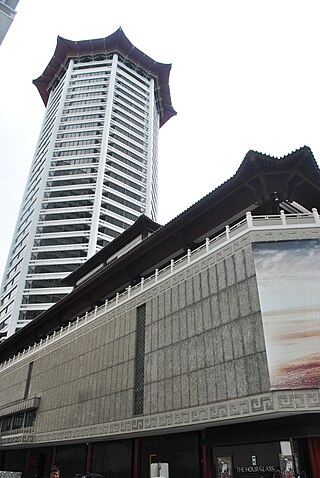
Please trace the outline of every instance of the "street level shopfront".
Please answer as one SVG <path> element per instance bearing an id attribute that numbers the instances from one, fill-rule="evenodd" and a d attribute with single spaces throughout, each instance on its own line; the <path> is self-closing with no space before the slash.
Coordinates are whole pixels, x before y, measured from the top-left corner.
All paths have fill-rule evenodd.
<path id="1" fill-rule="evenodd" d="M 149 478 L 151 463 L 168 463 L 170 476 L 180 478 L 187 476 L 198 478 L 272 478 L 278 465 L 281 470 L 281 477 L 288 478 L 318 476 L 315 464 L 319 459 L 319 439 L 314 437 L 293 438 L 286 436 L 278 429 L 265 429 L 265 422 L 250 423 L 234 426 L 218 427 L 194 432 L 143 437 L 133 439 L 103 442 L 96 442 L 50 447 L 9 450 L 1 450 L 0 455 L 1 470 L 12 471 L 22 470 L 24 478 L 40 478 L 48 476 L 50 466 L 54 463 L 60 467 L 63 477 L 72 477 L 77 473 L 87 470 L 111 478 Z M 297 420 L 311 423 L 316 418 L 309 416 Z M 272 435 L 281 435 L 281 440 L 272 438 Z M 255 433 L 259 433 L 255 441 L 251 441 Z M 306 428 L 304 424 L 300 429 L 301 434 Z M 315 430 L 315 423 L 311 427 Z"/>

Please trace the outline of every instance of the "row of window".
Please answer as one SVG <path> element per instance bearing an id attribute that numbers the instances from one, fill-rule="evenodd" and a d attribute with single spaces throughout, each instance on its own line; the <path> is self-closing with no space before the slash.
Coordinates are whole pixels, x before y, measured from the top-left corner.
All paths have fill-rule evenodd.
<path id="1" fill-rule="evenodd" d="M 26 289 L 31 289 L 38 288 L 36 289 L 46 288 L 61 287 L 61 279 L 46 279 L 48 278 L 41 280 L 30 280 L 26 281 L 25 286 Z"/>
<path id="2" fill-rule="evenodd" d="M 125 129 L 122 128 L 115 124 L 116 125 L 112 125 L 111 132 L 118 132 L 137 143 L 145 147 L 147 147 L 147 136 L 142 134 L 143 133 L 139 132 L 137 137 L 137 134 L 132 134 Z M 132 131 L 133 129 L 129 126 L 131 125 L 128 126 L 124 123 L 122 124 L 128 129 Z M 143 140 L 142 138 L 141 140 L 141 136 L 145 139 Z"/>
<path id="3" fill-rule="evenodd" d="M 121 55 L 119 55 L 119 60 L 122 64 L 118 65 L 119 70 L 121 70 L 127 75 L 132 78 L 137 82 L 142 85 L 146 88 L 148 88 L 150 80 L 150 77 L 147 71 L 143 69 L 136 64 L 127 57 L 125 57 Z"/>
<path id="4" fill-rule="evenodd" d="M 102 79 L 104 78 L 95 78 L 89 79 L 83 78 L 85 79 L 74 79 L 70 80 L 69 85 L 81 85 L 85 83 L 86 84 L 91 84 L 98 83 L 104 80 Z"/>
<path id="5" fill-rule="evenodd" d="M 139 127 L 139 128 L 143 128 L 144 124 L 144 123 L 138 121 L 124 112 L 124 110 L 130 113 L 132 113 L 129 109 L 123 108 L 122 105 L 119 105 L 119 108 L 114 108 L 113 111 L 114 115 L 112 117 L 113 121 L 117 121 L 120 115 L 120 119 L 123 118 L 126 120 L 126 123 L 121 123 L 123 124 L 127 126 L 127 125 L 131 123 L 132 124 Z"/>
<path id="6" fill-rule="evenodd" d="M 87 105 L 103 103 L 107 102 L 105 97 L 99 97 L 102 96 L 102 93 L 98 93 L 98 96 L 97 94 L 93 95 L 96 96 L 95 98 L 83 100 L 76 100 L 66 101 L 65 103 L 65 107 L 69 108 L 77 106 Z"/>
<path id="7" fill-rule="evenodd" d="M 36 417 L 36 410 L 32 410 L 28 411 L 25 411 L 5 416 L 0 419 L 0 426 L 1 432 L 7 432 L 11 430 L 21 429 L 30 427 L 34 426 L 35 421 Z"/>
<path id="8" fill-rule="evenodd" d="M 114 158 L 115 159 L 124 164 L 126 164 L 134 169 L 139 171 L 143 173 L 146 173 L 146 169 L 138 164 L 134 163 L 134 162 L 127 158 L 122 156 L 114 151 L 108 151 L 108 157 Z"/>
<path id="9" fill-rule="evenodd" d="M 73 73 L 71 76 L 72 79 L 74 79 L 82 77 L 86 77 L 99 76 L 104 75 L 107 73 L 104 71 L 97 71 L 93 72 L 77 73 Z M 73 69 L 76 71 L 77 69 L 78 68 Z"/>
<path id="10" fill-rule="evenodd" d="M 100 158 L 96 157 L 75 158 L 71 158 L 67 157 L 65 159 L 57 160 L 53 160 L 51 163 L 53 167 L 66 166 L 81 165 L 98 163 Z"/>
<path id="11" fill-rule="evenodd" d="M 43 304 L 47 303 L 54 304 L 67 295 L 65 294 L 46 294 L 40 295 L 41 294 L 37 295 L 23 296 L 22 303 L 22 304 L 26 305 L 27 304 Z"/>
<path id="12" fill-rule="evenodd" d="M 138 212 L 143 214 L 145 212 L 145 208 L 142 206 L 132 203 L 132 202 L 125 199 L 116 195 L 109 191 L 103 193 L 102 202 L 102 207 L 107 208 L 107 206 L 108 202 L 104 203 L 104 199 L 108 200 L 109 199 L 110 199 L 115 202 L 123 205 L 131 209 L 138 211 Z"/>
<path id="13" fill-rule="evenodd" d="M 91 106 L 77 107 L 70 109 L 64 109 L 63 111 L 63 115 L 69 114 L 75 114 L 92 112 L 96 112 L 101 111 L 101 112 L 105 111 L 105 105 L 101 105 L 99 106 Z M 62 116 L 62 121 L 65 119 L 64 116 Z"/>
<path id="14" fill-rule="evenodd" d="M 105 227 L 106 228 L 100 227 L 99 228 L 98 237 L 102 237 L 102 235 L 105 236 L 103 235 L 109 236 L 114 238 L 118 237 L 121 233 L 112 229 Z"/>
<path id="15" fill-rule="evenodd" d="M 61 122 L 69 122 L 86 120 L 97 119 L 103 119 L 105 115 L 101 114 L 87 114 L 89 115 L 85 115 L 69 116 L 61 118 Z"/>
<path id="16" fill-rule="evenodd" d="M 149 89 L 144 89 L 137 85 L 121 74 L 118 73 L 116 79 L 116 85 L 122 86 L 122 87 L 131 92 L 136 96 L 144 100 L 149 97 Z"/>
<path id="17" fill-rule="evenodd" d="M 83 236 L 68 237 L 70 236 L 66 237 L 60 237 L 52 238 L 36 239 L 34 242 L 34 246 L 37 247 L 58 246 L 70 245 L 87 244 L 89 241 L 89 237 Z"/>
<path id="18" fill-rule="evenodd" d="M 78 168 L 66 169 L 61 167 L 61 168 L 50 171 L 49 176 L 51 179 L 63 176 L 67 176 L 86 175 L 93 175 L 97 173 L 97 167 L 82 168 L 84 167 Z M 54 185 L 58 185 L 59 181 L 55 181 L 50 184 Z M 90 178 L 87 178 L 87 182 L 95 182 L 95 180 L 89 181 L 88 179 Z"/>
<path id="19" fill-rule="evenodd" d="M 111 161 L 110 164 L 110 168 L 117 169 L 117 170 L 122 172 L 128 176 L 129 176 L 141 182 L 143 181 L 144 176 L 140 175 L 125 167 L 124 167 L 117 163 L 113 161 Z"/>
<path id="20" fill-rule="evenodd" d="M 47 222 L 52 221 L 67 220 L 71 220 L 88 219 L 92 217 L 92 212 L 90 211 L 74 211 L 70 212 L 49 211 L 48 210 L 46 214 L 41 214 L 40 219 L 40 221 L 44 221 Z"/>
<path id="21" fill-rule="evenodd" d="M 137 95 L 137 91 L 141 92 L 143 98 L 144 96 L 149 94 L 149 90 L 148 86 L 143 85 L 143 87 L 139 81 L 139 85 L 135 80 L 135 82 L 130 80 L 127 74 L 120 68 L 119 67 L 119 71 L 117 73 L 116 78 L 116 82 L 120 81 L 118 82 L 121 84 L 125 84 L 126 87 L 129 88 L 128 85 L 131 85 L 134 89 L 134 91 Z M 124 73 L 120 73 L 121 70 Z"/>
<path id="22" fill-rule="evenodd" d="M 72 141 L 56 142 L 55 146 L 56 148 L 65 147 L 74 147 L 84 145 L 90 145 L 101 144 L 101 139 L 99 138 L 94 137 L 89 139 L 76 140 Z"/>
<path id="23" fill-rule="evenodd" d="M 79 200 L 73 200 L 57 202 L 43 203 L 42 207 L 44 208 L 42 209 L 70 208 L 79 207 L 88 207 L 93 206 L 93 197 L 91 200 L 83 199 L 79 198 Z"/>
<path id="24" fill-rule="evenodd" d="M 141 195 L 135 193 L 115 183 L 110 181 L 106 181 L 103 185 L 107 187 L 105 188 L 110 188 L 113 190 L 117 191 L 126 196 L 128 196 L 137 201 L 142 201 Z"/>
<path id="25" fill-rule="evenodd" d="M 143 100 L 145 101 L 142 101 L 135 96 L 137 95 L 133 95 L 127 92 L 125 88 L 120 84 L 119 83 L 116 87 L 116 92 L 120 94 L 121 96 L 126 98 L 129 100 L 133 100 L 138 105 L 142 106 L 142 109 L 139 108 L 143 113 L 146 109 L 146 102 L 144 97 Z"/>
<path id="26" fill-rule="evenodd" d="M 72 130 L 77 129 L 75 130 L 82 129 L 98 127 L 102 127 L 104 123 L 100 122 L 92 121 L 92 122 L 72 124 L 70 125 L 60 125 L 59 128 L 60 131 L 68 130 Z"/>
<path id="27" fill-rule="evenodd" d="M 127 106 L 123 103 L 126 103 L 130 105 L 130 102 L 125 102 L 121 97 L 117 96 L 116 95 L 116 100 L 114 101 L 114 105 L 126 112 L 130 113 L 131 116 L 133 116 L 139 120 L 139 122 L 138 124 L 140 125 L 147 121 L 147 117 L 148 117 L 147 113 L 143 114 L 145 115 L 143 116 L 132 109 L 132 107 L 128 106 Z"/>
<path id="28" fill-rule="evenodd" d="M 53 153 L 53 157 L 57 157 L 72 156 L 88 154 L 96 154 L 100 152 L 99 149 L 93 148 L 88 148 L 86 149 L 71 150 L 63 151 L 57 151 Z"/>
<path id="29" fill-rule="evenodd" d="M 129 120 L 132 118 L 126 117 L 130 119 L 127 121 L 122 120 L 115 110 L 115 114 L 116 115 L 112 114 L 111 121 L 112 128 L 116 128 L 116 125 L 120 125 L 133 132 L 140 137 L 147 141 L 148 138 L 146 132 L 146 127 L 141 125 L 142 124 L 137 123 L 137 125 L 133 126 L 132 121 Z M 123 119 L 126 115 L 122 114 Z M 135 127 L 138 126 L 139 128 Z"/>
<path id="30" fill-rule="evenodd" d="M 82 223 L 78 224 L 62 224 L 40 226 L 37 229 L 37 234 L 55 234 L 60 233 L 71 232 L 82 231 L 80 232 L 89 231 L 90 229 L 90 224 L 85 224 Z"/>
<path id="31" fill-rule="evenodd" d="M 105 82 L 101 79 L 100 78 L 100 83 L 96 83 L 96 84 L 91 86 L 86 84 L 80 85 L 72 85 L 68 88 L 67 93 L 66 99 L 67 101 L 71 98 L 79 98 L 83 97 L 82 94 L 87 94 L 87 96 L 95 96 L 96 93 L 100 94 L 99 95 L 103 94 L 107 94 L 109 87 L 109 80 Z"/>
<path id="32" fill-rule="evenodd" d="M 138 216 L 131 213 L 123 209 L 124 208 L 121 209 L 113 205 L 114 204 L 105 203 L 103 209 L 111 211 L 117 214 L 133 221 L 137 221 L 135 220 L 139 217 Z M 106 221 L 107 216 L 102 213 L 101 212 L 100 217 L 101 219 Z"/>
<path id="33" fill-rule="evenodd" d="M 50 191 L 46 192 L 44 197 L 47 199 L 52 198 L 60 198 L 80 196 L 88 195 L 92 196 L 95 194 L 94 185 L 91 189 L 85 188 L 74 188 L 75 183 L 71 180 L 66 180 L 68 181 L 50 182 L 51 186 L 55 186 Z M 84 179 L 77 182 L 78 185 L 83 184 L 89 187 L 89 177 L 88 180 Z M 63 189 L 65 186 L 69 186 L 67 190 Z M 60 182 L 62 184 L 56 184 Z"/>
<path id="34" fill-rule="evenodd" d="M 127 146 L 143 156 L 146 156 L 147 154 L 146 150 L 136 145 L 131 141 L 129 141 L 127 140 L 115 133 L 111 133 L 110 136 L 110 138 L 112 138 L 118 141 L 125 146 Z"/>
<path id="35" fill-rule="evenodd" d="M 87 136 L 85 137 L 94 136 L 98 136 L 102 134 L 100 130 L 98 130 L 92 129 L 94 130 L 86 131 L 78 131 L 66 133 L 61 133 L 57 135 L 57 139 L 72 138 L 80 137 Z"/>
<path id="36" fill-rule="evenodd" d="M 54 264 L 42 265 L 30 266 L 28 270 L 28 274 L 43 274 L 47 276 L 47 274 L 62 273 L 70 273 L 74 271 L 78 266 L 79 268 L 79 264 L 80 263 L 76 262 L 75 263 L 63 264 Z"/>
<path id="37" fill-rule="evenodd" d="M 93 176 L 88 177 L 84 177 L 78 176 L 66 179 L 62 175 L 60 180 L 52 180 L 47 182 L 47 188 L 52 188 L 51 191 L 46 191 L 44 197 L 46 198 L 51 197 L 70 196 L 71 194 L 66 192 L 60 193 L 56 190 L 62 191 L 67 186 L 70 192 L 71 189 L 75 191 L 74 195 L 75 194 L 83 194 L 85 193 L 77 191 L 76 186 L 85 185 L 89 187 L 94 187 L 96 180 Z M 53 190 L 57 191 L 52 194 Z M 96 172 L 90 174 L 95 174 L 96 177 Z M 73 196 L 73 191 L 72 193 Z"/>
<path id="38" fill-rule="evenodd" d="M 131 181 L 123 176 L 121 175 L 119 175 L 111 171 L 110 171 L 106 173 L 106 179 L 108 178 L 112 178 L 132 188 L 142 192 L 145 193 L 145 187 L 142 186 L 142 185 L 135 182 Z M 107 186 L 107 181 L 105 183 Z"/>
<path id="39" fill-rule="evenodd" d="M 31 310 L 33 311 L 21 311 L 19 314 L 18 323 L 21 322 L 28 320 L 34 320 L 42 311 L 36 310 L 38 311 Z"/>
<path id="40" fill-rule="evenodd" d="M 109 144 L 110 147 L 115 149 L 115 150 L 123 153 L 140 163 L 143 162 L 144 158 L 134 153 L 128 149 L 124 147 L 123 147 L 117 143 L 110 141 Z"/>

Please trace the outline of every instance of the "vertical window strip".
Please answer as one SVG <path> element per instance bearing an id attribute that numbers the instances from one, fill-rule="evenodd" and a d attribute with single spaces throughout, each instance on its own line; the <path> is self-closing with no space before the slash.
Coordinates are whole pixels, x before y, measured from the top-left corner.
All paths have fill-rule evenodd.
<path id="1" fill-rule="evenodd" d="M 138 415 L 143 414 L 144 402 L 144 380 L 145 346 L 145 330 L 146 308 L 146 303 L 137 308 L 136 340 L 135 368 L 134 391 L 134 407 L 133 414 Z"/>
<path id="2" fill-rule="evenodd" d="M 33 367 L 34 362 L 30 362 L 28 367 L 28 371 L 26 381 L 25 389 L 24 393 L 24 397 L 22 398 L 26 399 L 28 398 L 30 386 L 32 373 Z"/>

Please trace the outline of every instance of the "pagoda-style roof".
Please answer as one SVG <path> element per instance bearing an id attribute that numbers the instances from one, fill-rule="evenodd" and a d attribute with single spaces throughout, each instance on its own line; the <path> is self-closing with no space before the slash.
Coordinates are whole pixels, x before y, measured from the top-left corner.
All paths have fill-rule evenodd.
<path id="1" fill-rule="evenodd" d="M 320 170 L 309 147 L 304 147 L 282 158 L 276 158 L 257 152 L 249 151 L 242 162 L 235 175 L 162 227 L 142 215 L 135 224 L 76 270 L 64 279 L 64 283 L 76 286 L 73 291 L 16 333 L 0 344 L 0 360 L 4 360 L 73 320 L 102 303 L 127 287 L 148 276 L 169 263 L 171 259 L 175 260 L 185 254 L 187 249 L 194 249 L 204 242 L 205 238 L 214 237 L 223 231 L 226 225 L 231 225 L 244 218 L 247 211 L 251 211 L 255 215 L 278 214 L 279 203 L 294 201 L 309 210 L 316 208 L 320 211 Z M 119 249 L 124 247 L 139 234 L 146 238 L 114 260 L 108 261 Z"/>
<path id="2" fill-rule="evenodd" d="M 58 36 L 56 48 L 53 56 L 41 76 L 34 80 L 33 83 L 37 88 L 46 106 L 49 97 L 50 89 L 55 79 L 65 70 L 70 59 L 84 55 L 90 55 L 108 52 L 117 52 L 123 55 L 151 75 L 156 78 L 160 94 L 162 110 L 160 117 L 160 127 L 176 113 L 172 106 L 169 85 L 169 77 L 171 68 L 171 64 L 166 64 L 157 62 L 148 56 L 132 44 L 125 35 L 121 27 L 117 31 L 105 38 L 89 40 L 77 41 L 68 40 Z"/>

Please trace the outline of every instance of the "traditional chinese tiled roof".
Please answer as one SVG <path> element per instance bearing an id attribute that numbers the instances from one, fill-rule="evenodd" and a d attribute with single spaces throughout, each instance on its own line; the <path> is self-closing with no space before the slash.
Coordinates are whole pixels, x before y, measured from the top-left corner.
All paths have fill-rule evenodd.
<path id="1" fill-rule="evenodd" d="M 70 59 L 88 54 L 89 55 L 106 52 L 117 52 L 128 58 L 139 67 L 157 79 L 157 83 L 160 93 L 162 111 L 160 117 L 160 127 L 176 113 L 172 106 L 169 85 L 169 77 L 171 68 L 171 64 L 158 63 L 133 45 L 128 39 L 120 27 L 117 31 L 107 37 L 98 39 L 77 41 L 68 40 L 58 36 L 56 48 L 53 56 L 41 76 L 33 81 L 46 105 L 48 100 L 51 86 L 56 78 L 67 66 Z"/>

